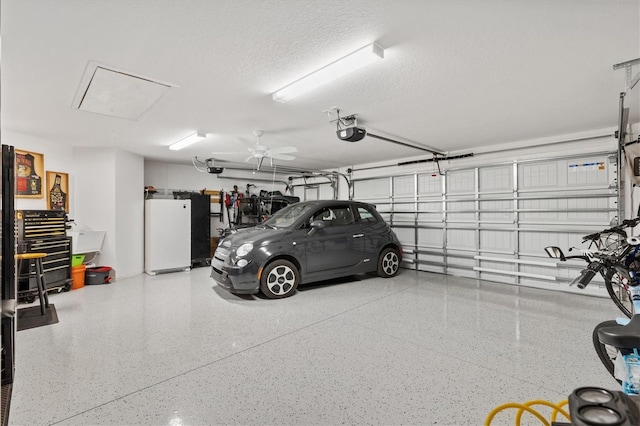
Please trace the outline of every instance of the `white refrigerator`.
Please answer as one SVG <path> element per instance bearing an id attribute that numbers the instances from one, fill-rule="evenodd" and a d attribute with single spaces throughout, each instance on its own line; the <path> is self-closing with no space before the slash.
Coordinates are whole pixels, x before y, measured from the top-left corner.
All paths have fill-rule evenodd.
<path id="1" fill-rule="evenodd" d="M 145 203 L 145 272 L 150 275 L 154 275 L 158 273 L 185 270 L 190 270 L 191 264 L 191 200 L 157 199 L 147 199 Z"/>

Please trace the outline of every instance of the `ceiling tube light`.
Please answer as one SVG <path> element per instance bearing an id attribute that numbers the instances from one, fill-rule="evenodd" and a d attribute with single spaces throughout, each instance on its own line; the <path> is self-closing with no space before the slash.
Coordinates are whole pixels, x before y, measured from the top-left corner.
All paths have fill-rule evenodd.
<path id="1" fill-rule="evenodd" d="M 383 59 L 384 55 L 384 50 L 374 42 L 360 49 L 319 69 L 273 93 L 273 100 L 281 102 L 285 102 L 295 97 L 341 77 L 349 73 L 365 66 L 377 60 Z"/>
<path id="2" fill-rule="evenodd" d="M 198 132 L 190 135 L 176 142 L 169 146 L 169 150 L 180 150 L 189 146 L 206 138 L 206 133 L 202 132 Z"/>

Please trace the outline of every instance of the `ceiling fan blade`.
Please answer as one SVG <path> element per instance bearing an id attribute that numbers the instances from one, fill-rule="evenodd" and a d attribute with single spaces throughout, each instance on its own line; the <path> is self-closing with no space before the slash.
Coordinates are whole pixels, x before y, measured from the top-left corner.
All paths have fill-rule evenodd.
<path id="1" fill-rule="evenodd" d="M 268 156 L 275 159 L 284 160 L 294 160 L 295 158 L 295 156 L 283 154 L 273 153 L 272 153 Z"/>
<path id="2" fill-rule="evenodd" d="M 246 152 L 212 152 L 213 155 L 235 155 L 246 154 Z"/>
<path id="3" fill-rule="evenodd" d="M 283 147 L 278 147 L 272 148 L 268 151 L 272 154 L 283 154 L 294 153 L 298 151 L 296 147 L 290 146 L 287 146 Z"/>

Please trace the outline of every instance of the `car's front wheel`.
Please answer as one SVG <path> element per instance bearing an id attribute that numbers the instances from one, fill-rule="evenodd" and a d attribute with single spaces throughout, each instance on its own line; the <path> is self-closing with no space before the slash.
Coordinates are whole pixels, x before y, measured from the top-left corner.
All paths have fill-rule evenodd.
<path id="1" fill-rule="evenodd" d="M 381 253 L 378 262 L 378 275 L 382 277 L 387 278 L 392 277 L 396 275 L 399 269 L 400 263 L 400 257 L 396 249 L 390 248 L 385 248 Z"/>
<path id="2" fill-rule="evenodd" d="M 263 271 L 260 281 L 260 287 L 263 294 L 269 298 L 283 298 L 292 295 L 295 291 L 299 282 L 299 271 L 293 263 L 283 259 L 278 259 L 267 265 Z"/>

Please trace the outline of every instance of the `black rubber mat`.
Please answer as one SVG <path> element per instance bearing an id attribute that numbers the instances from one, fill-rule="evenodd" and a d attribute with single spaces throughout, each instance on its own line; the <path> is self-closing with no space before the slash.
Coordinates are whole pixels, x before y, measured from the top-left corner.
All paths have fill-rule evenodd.
<path id="1" fill-rule="evenodd" d="M 59 323 L 56 310 L 54 304 L 49 304 L 49 306 L 46 310 L 45 315 L 42 315 L 39 305 L 31 307 L 18 309 L 16 314 L 17 320 L 16 326 L 18 331 L 29 329 L 52 324 Z"/>

